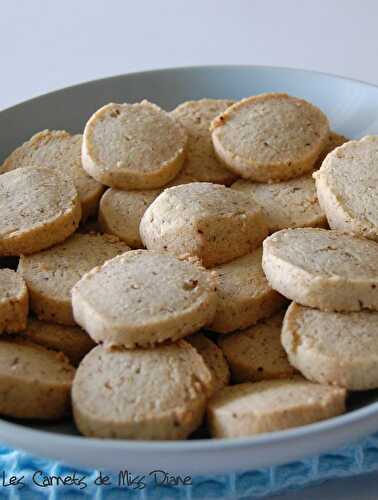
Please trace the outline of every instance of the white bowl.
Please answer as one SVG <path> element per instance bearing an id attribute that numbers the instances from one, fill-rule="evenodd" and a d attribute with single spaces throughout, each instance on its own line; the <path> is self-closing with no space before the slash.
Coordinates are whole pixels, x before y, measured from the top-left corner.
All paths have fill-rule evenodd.
<path id="1" fill-rule="evenodd" d="M 328 115 L 333 129 L 352 138 L 378 132 L 378 87 L 326 74 L 291 69 L 250 66 L 217 66 L 169 69 L 118 76 L 82 84 L 36 98 L 0 112 L 0 160 L 35 132 L 44 129 L 64 129 L 74 132 L 81 131 L 88 117 L 104 103 L 134 101 L 146 98 L 169 110 L 184 100 L 206 97 L 236 99 L 268 91 L 285 91 L 293 95 L 307 99 L 320 107 Z M 378 429 L 378 390 L 353 395 L 347 414 L 326 421 L 293 429 L 246 438 L 223 440 L 210 440 L 206 439 L 174 442 L 139 442 L 135 441 L 85 438 L 78 435 L 71 424 L 65 423 L 55 425 L 22 423 L 13 423 L 0 419 L 0 441 L 9 445 L 44 457 L 61 460 L 67 464 L 109 470 L 127 469 L 138 472 L 146 472 L 156 469 L 189 474 L 221 473 L 267 466 L 287 462 L 337 447 Z"/>

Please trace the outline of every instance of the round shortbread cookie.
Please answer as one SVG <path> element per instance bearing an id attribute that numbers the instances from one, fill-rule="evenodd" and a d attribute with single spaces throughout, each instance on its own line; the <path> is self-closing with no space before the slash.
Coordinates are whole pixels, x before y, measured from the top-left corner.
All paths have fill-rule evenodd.
<path id="1" fill-rule="evenodd" d="M 230 372 L 229 367 L 221 349 L 217 345 L 217 344 L 208 338 L 203 333 L 199 332 L 190 336 L 185 339 L 193 346 L 202 357 L 211 373 L 213 381 L 212 385 L 213 389 L 213 393 L 229 384 L 230 376 Z"/>
<path id="2" fill-rule="evenodd" d="M 229 185 L 235 180 L 236 176 L 223 166 L 216 157 L 213 146 L 209 129 L 212 120 L 234 103 L 234 101 L 222 99 L 205 99 L 184 102 L 177 107 L 170 113 L 173 118 L 180 122 L 187 132 L 188 136 L 187 154 L 183 167 L 178 175 L 170 184 L 170 186 L 194 182 L 208 182 Z"/>
<path id="3" fill-rule="evenodd" d="M 334 384 L 350 390 L 366 390 L 378 387 L 378 312 L 365 311 L 346 313 L 325 312 L 292 303 L 286 313 L 282 331 L 282 344 L 288 355 L 290 361 L 307 379 L 323 383 Z"/>
<path id="4" fill-rule="evenodd" d="M 76 326 L 67 326 L 44 322 L 36 319 L 30 318 L 22 334 L 22 338 L 29 340 L 34 343 L 58 352 L 63 352 L 74 366 L 78 365 L 81 360 L 95 345 L 91 338 L 80 328 Z"/>
<path id="5" fill-rule="evenodd" d="M 212 321 L 216 308 L 217 297 L 215 289 L 216 281 L 213 275 L 195 263 L 180 260 L 173 256 L 144 250 L 134 250 L 108 261 L 102 266 L 86 274 L 72 289 L 72 301 L 75 320 L 83 327 L 96 342 L 103 342 L 108 345 L 121 345 L 131 348 L 142 346 L 150 346 L 168 340 L 175 340 L 195 332 Z"/>
<path id="6" fill-rule="evenodd" d="M 250 252 L 260 245 L 262 241 L 269 233 L 260 207 L 246 195 L 221 185 L 197 182 L 174 187 L 164 190 L 147 209 L 140 224 L 140 233 L 142 240 L 147 248 L 153 250 L 172 253 L 178 256 L 187 255 L 198 257 L 206 268 L 228 262 Z"/>
<path id="7" fill-rule="evenodd" d="M 24 279 L 11 269 L 0 269 L 0 333 L 4 332 L 11 333 L 22 331 L 26 326 L 29 307 L 29 297 L 27 288 Z"/>
<path id="8" fill-rule="evenodd" d="M 292 179 L 312 170 L 317 159 L 328 143 L 329 131 L 329 125 L 327 117 L 317 108 L 306 101 L 281 93 L 267 93 L 244 99 L 230 107 L 226 111 L 215 118 L 211 125 L 212 137 L 214 148 L 217 155 L 229 169 L 244 178 L 260 182 L 266 182 Z"/>
<path id="9" fill-rule="evenodd" d="M 203 417 L 206 401 L 212 389 L 212 378 L 208 368 L 202 358 L 193 347 L 183 340 L 177 342 L 157 347 L 153 349 L 119 350 L 106 350 L 100 346 L 93 349 L 84 359 L 77 370 L 72 389 L 73 412 L 76 424 L 80 432 L 87 436 L 130 439 L 163 440 L 184 439 L 200 425 Z"/>
<path id="10" fill-rule="evenodd" d="M 250 328 L 221 338 L 218 343 L 223 352 L 230 367 L 233 381 L 237 383 L 246 382 L 252 382 L 269 379 L 288 378 L 292 376 L 296 371 L 290 364 L 287 356 L 281 344 L 281 329 L 284 314 L 280 313 Z"/>
<path id="11" fill-rule="evenodd" d="M 378 170 L 376 166 L 378 161 L 378 136 L 368 136 L 358 141 L 350 141 L 336 149 L 326 157 L 320 170 L 314 173 L 319 201 L 326 214 L 330 227 L 378 241 Z"/>
<path id="12" fill-rule="evenodd" d="M 227 333 L 253 325 L 259 320 L 270 316 L 283 307 L 286 301 L 284 297 L 271 288 L 262 269 L 262 248 L 260 247 L 251 253 L 226 264 L 212 268 L 218 279 L 217 291 L 218 299 L 216 314 L 213 321 L 207 329 L 220 333 Z"/>
<path id="13" fill-rule="evenodd" d="M 335 149 L 340 146 L 349 141 L 349 139 L 343 135 L 337 133 L 333 131 L 331 131 L 329 135 L 327 144 L 320 155 L 316 163 L 314 168 L 317 170 L 321 167 L 322 163 L 329 153 L 330 153 Z"/>
<path id="14" fill-rule="evenodd" d="M 263 244 L 263 269 L 271 286 L 286 297 L 301 304 L 327 311 L 358 311 L 364 308 L 378 310 L 378 246 L 375 242 L 334 231 L 313 228 L 283 229 L 265 240 Z"/>
<path id="15" fill-rule="evenodd" d="M 211 436 L 218 438 L 227 438 L 240 437 L 269 432 L 305 425 L 341 414 L 345 411 L 345 402 L 346 390 L 341 388 L 309 382 L 299 377 L 289 379 L 262 381 L 254 383 L 246 383 L 223 388 L 210 399 L 207 410 L 207 418 Z"/>
<path id="16" fill-rule="evenodd" d="M 100 182 L 111 187 L 122 189 L 151 189 L 163 186 L 173 179 L 178 173 L 184 163 L 187 140 L 187 134 L 183 127 L 167 113 L 157 106 L 147 101 L 134 104 L 109 104 L 101 108 L 90 118 L 85 127 L 83 139 L 82 156 L 83 167 L 93 177 Z"/>
<path id="17" fill-rule="evenodd" d="M 81 207 L 77 192 L 71 180 L 49 169 L 36 167 L 17 169 L 0 175 L 0 255 L 10 255 L 31 254 L 51 246 L 64 240 L 73 233 L 79 224 L 81 216 Z"/>
<path id="18" fill-rule="evenodd" d="M 76 233 L 66 241 L 47 250 L 28 256 L 21 256 L 19 264 L 18 271 L 26 281 L 30 296 L 30 307 L 40 319 L 66 325 L 76 325 L 72 313 L 71 296 L 71 289 L 79 281 L 82 276 L 93 268 L 116 256 L 129 250 L 128 246 L 112 235 L 88 234 Z"/>
<path id="19" fill-rule="evenodd" d="M 56 420 L 66 415 L 70 410 L 70 390 L 75 371 L 63 354 L 54 352 L 21 339 L 9 341 L 0 340 L 0 414 L 15 418 L 22 418 L 48 420 Z"/>
<path id="20" fill-rule="evenodd" d="M 139 232 L 139 228 L 140 222 L 147 208 L 156 198 L 161 193 L 161 189 L 141 191 L 125 191 L 109 188 L 101 199 L 99 211 L 99 225 L 103 231 L 117 236 L 128 244 L 132 248 L 142 248 L 143 244 Z"/>
<path id="21" fill-rule="evenodd" d="M 34 135 L 30 139 L 15 150 L 4 162 L 0 169 L 0 173 L 7 172 L 22 167 L 29 167 L 34 166 L 48 168 L 55 170 L 62 174 L 67 174 L 72 180 L 77 190 L 82 208 L 82 219 L 86 219 L 88 216 L 97 214 L 98 204 L 104 187 L 86 173 L 82 166 L 81 161 L 82 134 L 72 135 L 65 131 L 55 131 L 45 130 Z"/>
<path id="22" fill-rule="evenodd" d="M 319 204 L 317 197 L 315 183 L 310 173 L 297 178 L 277 183 L 255 183 L 245 180 L 238 180 L 230 187 L 248 195 L 261 206 L 271 233 L 285 228 L 306 227 L 327 227 L 327 220 L 325 214 Z"/>

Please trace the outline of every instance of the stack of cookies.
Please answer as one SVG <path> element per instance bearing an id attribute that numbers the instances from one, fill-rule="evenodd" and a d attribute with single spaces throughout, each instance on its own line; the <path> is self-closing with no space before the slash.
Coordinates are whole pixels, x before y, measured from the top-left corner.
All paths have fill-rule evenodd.
<path id="1" fill-rule="evenodd" d="M 146 101 L 134 104 L 109 104 L 96 111 L 80 136 L 63 131 L 41 131 L 13 152 L 0 167 L 0 333 L 0 414 L 11 417 L 54 420 L 72 415 L 79 431 L 86 436 L 152 440 L 185 439 L 200 427 L 213 437 L 234 437 L 278 430 L 332 417 L 345 411 L 346 391 L 378 388 L 378 309 L 378 243 L 378 209 L 373 196 L 378 178 L 373 169 L 378 158 L 378 137 L 349 142 L 329 129 L 327 117 L 309 102 L 281 93 L 270 93 L 237 101 L 208 99 L 185 102 L 169 113 Z"/>

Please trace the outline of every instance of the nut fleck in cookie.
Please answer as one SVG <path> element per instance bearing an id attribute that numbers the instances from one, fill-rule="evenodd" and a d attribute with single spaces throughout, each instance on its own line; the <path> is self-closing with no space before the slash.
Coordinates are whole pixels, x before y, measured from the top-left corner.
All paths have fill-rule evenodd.
<path id="1" fill-rule="evenodd" d="M 219 333 L 227 333 L 253 325 L 259 320 L 270 316 L 281 308 L 286 301 L 284 297 L 271 288 L 262 269 L 262 248 L 260 247 L 252 252 L 231 262 L 212 268 L 218 279 L 217 291 L 218 299 L 216 314 L 213 321 L 207 328 Z"/>
<path id="2" fill-rule="evenodd" d="M 215 392 L 228 384 L 230 379 L 230 371 L 226 360 L 220 348 L 213 341 L 206 337 L 203 333 L 199 332 L 190 336 L 185 339 L 193 346 L 202 357 L 211 373 L 213 381 L 213 391 Z"/>
<path id="3" fill-rule="evenodd" d="M 66 326 L 49 323 L 30 318 L 22 334 L 22 338 L 29 340 L 34 343 L 55 351 L 64 353 L 73 365 L 78 365 L 81 360 L 95 345 L 91 338 L 80 328 L 76 326 Z"/>
<path id="4" fill-rule="evenodd" d="M 263 268 L 269 282 L 272 287 L 286 297 L 301 304 L 327 311 L 358 311 L 364 308 L 378 310 L 378 246 L 375 242 L 334 231 L 312 228 L 302 228 L 298 229 L 288 229 L 277 232 L 265 240 L 263 244 Z"/>
<path id="5" fill-rule="evenodd" d="M 101 345 L 92 350 L 84 359 L 78 369 L 73 383 L 72 396 L 74 418 L 79 431 L 87 436 L 152 440 L 161 440 L 184 439 L 201 424 L 207 398 L 212 388 L 212 377 L 203 359 L 190 344 L 181 340 L 176 343 L 160 346 L 154 349 L 118 350 L 105 350 Z"/>
<path id="6" fill-rule="evenodd" d="M 111 187 L 122 189 L 149 189 L 161 187 L 166 184 L 176 176 L 181 168 L 184 161 L 187 141 L 187 134 L 182 126 L 167 113 L 157 106 L 147 101 L 134 104 L 109 104 L 101 108 L 90 118 L 85 127 L 83 140 L 82 157 L 83 166 L 88 174 L 100 182 Z"/>
<path id="7" fill-rule="evenodd" d="M 256 325 L 245 330 L 223 337 L 219 341 L 219 345 L 229 364 L 233 380 L 238 383 L 245 382 L 253 382 L 268 379 L 288 378 L 293 375 L 296 371 L 290 364 L 287 356 L 281 344 L 281 331 L 283 316 L 282 312 L 268 319 L 260 322 Z"/>
<path id="8" fill-rule="evenodd" d="M 260 182 L 267 182 L 291 179 L 311 170 L 319 156 L 328 143 L 329 131 L 329 125 L 327 117 L 317 108 L 304 100 L 293 97 L 283 93 L 267 93 L 244 99 L 230 107 L 211 123 L 212 138 L 215 151 L 218 156 L 230 170 L 244 178 Z"/>
<path id="9" fill-rule="evenodd" d="M 16 272 L 10 269 L 0 269 L 0 333 L 6 332 L 11 333 L 22 331 L 26 325 L 29 307 L 29 297 L 25 282 Z"/>
<path id="10" fill-rule="evenodd" d="M 17 169 L 0 175 L 0 255 L 11 255 L 30 254 L 49 247 L 64 240 L 73 233 L 79 224 L 81 216 L 81 208 L 77 192 L 71 179 L 62 176 L 56 172 L 49 169 L 37 167 Z"/>
<path id="11" fill-rule="evenodd" d="M 70 409 L 70 390 L 75 371 L 63 354 L 54 352 L 21 339 L 9 341 L 0 340 L 0 414 L 10 417 L 46 420 L 56 420 L 66 415 Z"/>
<path id="12" fill-rule="evenodd" d="M 34 166 L 52 169 L 71 178 L 77 190 L 82 208 L 82 218 L 85 219 L 90 215 L 96 214 L 99 200 L 104 189 L 102 185 L 88 175 L 82 167 L 81 160 L 82 135 L 78 134 L 72 135 L 65 131 L 60 130 L 56 131 L 45 130 L 36 134 L 14 151 L 4 162 L 0 168 L 0 172 L 7 172 L 20 167 L 29 167 Z"/>
<path id="13" fill-rule="evenodd" d="M 350 390 L 366 390 L 378 387 L 378 312 L 366 311 L 344 313 L 326 312 L 292 303 L 285 316 L 282 333 L 282 343 L 293 366 L 299 369 L 304 376 L 310 380 L 340 386 Z"/>
<path id="14" fill-rule="evenodd" d="M 341 414 L 345 411 L 345 389 L 309 382 L 299 377 L 290 379 L 262 381 L 255 383 L 247 383 L 225 387 L 214 395 L 209 402 L 207 412 L 208 425 L 212 436 L 218 438 L 226 438 L 239 437 L 275 431 L 305 425 Z"/>
<path id="15" fill-rule="evenodd" d="M 378 172 L 377 168 L 378 156 L 378 136 L 368 136 L 358 141 L 350 141 L 330 153 L 324 161 L 320 170 L 314 173 L 319 201 L 326 214 L 330 227 L 378 241 Z"/>
<path id="16" fill-rule="evenodd" d="M 255 183 L 245 180 L 238 180 L 230 187 L 248 195 L 261 206 L 271 233 L 285 228 L 306 227 L 325 227 L 328 223 L 324 212 L 320 206 L 317 197 L 315 183 L 310 173 L 297 178 L 277 183 Z"/>
<path id="17" fill-rule="evenodd" d="M 109 345 L 123 345 L 130 348 L 141 346 L 151 346 L 166 340 L 174 340 L 195 332 L 213 320 L 217 298 L 215 288 L 216 282 L 212 274 L 195 263 L 180 260 L 173 256 L 144 250 L 134 250 L 108 261 L 103 265 L 87 273 L 72 289 L 72 301 L 75 320 L 83 327 L 96 342 L 103 342 Z"/>
<path id="18" fill-rule="evenodd" d="M 166 189 L 147 209 L 140 224 L 140 232 L 142 240 L 147 248 L 161 252 L 168 252 L 179 256 L 186 255 L 198 257 L 205 267 L 211 267 L 215 265 L 225 263 L 250 252 L 259 246 L 268 233 L 267 227 L 260 207 L 246 195 L 220 185 L 196 182 Z"/>
<path id="19" fill-rule="evenodd" d="M 39 319 L 67 325 L 75 325 L 71 303 L 71 289 L 82 276 L 93 268 L 116 256 L 129 250 L 128 246 L 113 236 L 107 235 L 76 233 L 68 240 L 48 250 L 29 256 L 21 256 L 18 271 L 26 281 L 29 291 L 31 308 L 37 315 Z"/>
<path id="20" fill-rule="evenodd" d="M 216 157 L 214 151 L 209 128 L 212 121 L 215 117 L 226 110 L 234 101 L 222 99 L 202 99 L 195 101 L 188 101 L 181 104 L 171 112 L 171 116 L 181 123 L 188 133 L 188 139 L 187 156 L 182 169 L 178 175 L 169 185 L 175 185 L 184 184 L 190 182 L 208 182 L 229 185 L 234 181 L 236 176 L 223 166 Z"/>
<path id="21" fill-rule="evenodd" d="M 126 191 L 110 188 L 106 192 L 101 199 L 99 211 L 99 224 L 102 230 L 107 233 L 114 234 L 124 241 L 132 248 L 143 248 L 143 243 L 140 237 L 139 230 L 139 226 L 144 213 L 148 207 L 156 198 L 161 193 L 161 189 L 151 190 L 140 190 Z"/>

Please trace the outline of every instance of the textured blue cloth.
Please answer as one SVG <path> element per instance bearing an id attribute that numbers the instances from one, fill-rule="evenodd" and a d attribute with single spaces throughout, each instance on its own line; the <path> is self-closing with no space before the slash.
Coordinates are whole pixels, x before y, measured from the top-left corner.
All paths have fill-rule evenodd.
<path id="1" fill-rule="evenodd" d="M 94 499 L 98 500 L 141 499 L 171 500 L 182 499 L 193 499 L 204 500 L 213 498 L 220 500 L 260 498 L 269 495 L 281 493 L 289 489 L 301 488 L 328 479 L 349 476 L 378 470 L 378 433 L 355 444 L 317 457 L 279 466 L 226 475 L 210 476 L 193 476 L 191 485 L 181 486 L 159 486 L 153 478 L 143 479 L 144 488 L 140 489 L 126 485 L 118 487 L 118 474 L 102 473 L 102 480 L 108 475 L 107 485 L 98 486 L 94 483 L 99 481 L 99 471 L 75 469 L 58 463 L 34 457 L 25 453 L 0 446 L 0 499 L 24 500 L 37 500 L 42 499 L 57 500 Z M 45 476 L 72 477 L 75 471 L 76 485 L 42 486 Z M 11 481 L 11 476 L 15 476 L 14 482 L 19 481 L 22 485 L 5 486 Z M 85 484 L 85 488 L 80 489 L 80 478 L 82 478 L 81 487 Z"/>

